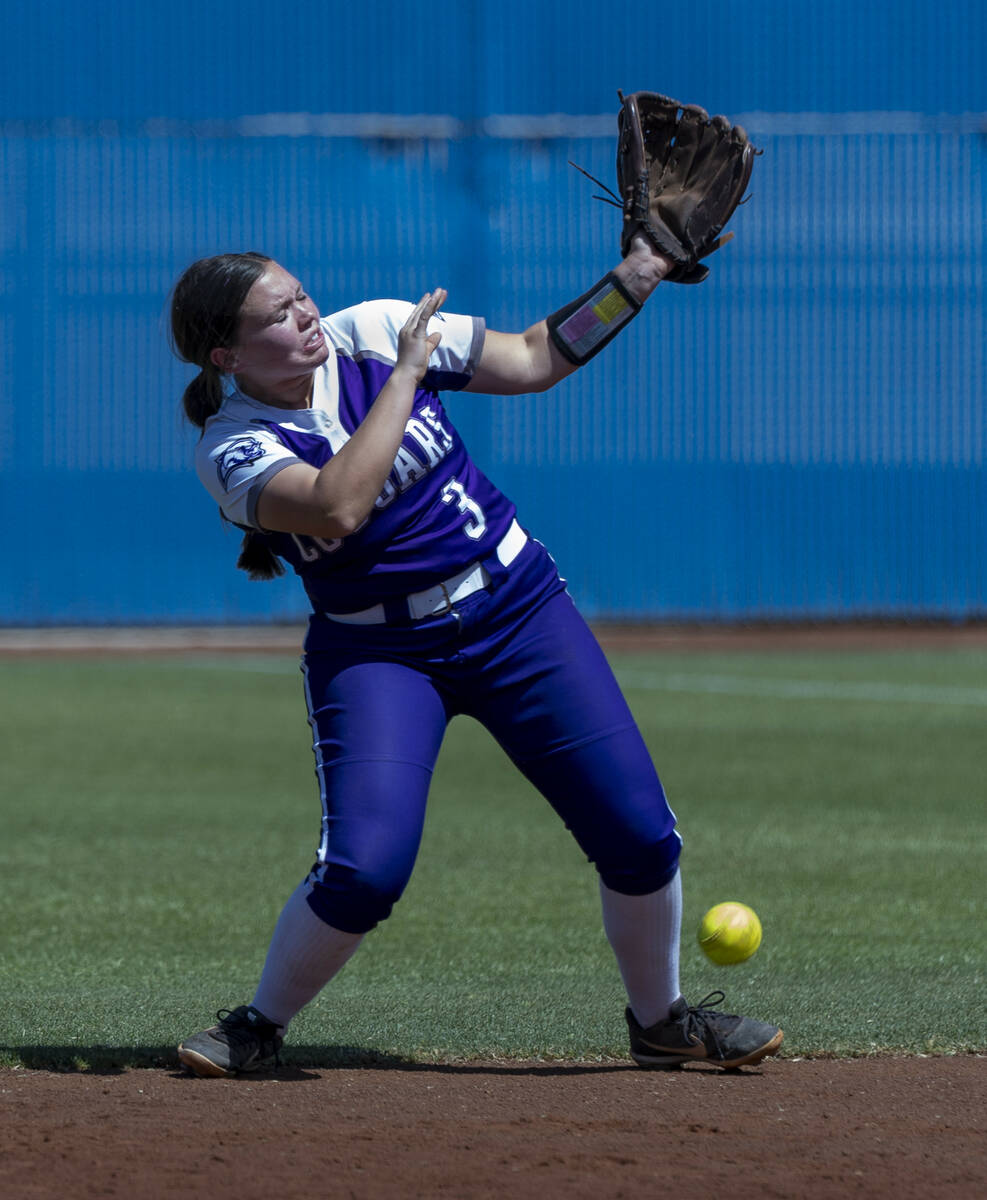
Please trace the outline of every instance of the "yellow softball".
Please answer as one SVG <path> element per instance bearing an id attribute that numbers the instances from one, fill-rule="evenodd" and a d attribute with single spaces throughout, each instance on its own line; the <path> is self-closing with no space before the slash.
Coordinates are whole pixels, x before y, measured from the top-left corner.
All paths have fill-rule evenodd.
<path id="1" fill-rule="evenodd" d="M 710 960 L 719 965 L 737 964 L 750 958 L 760 946 L 762 938 L 762 927 L 757 914 L 748 906 L 739 902 L 723 902 L 712 907 L 704 916 L 698 930 L 699 945 Z"/>

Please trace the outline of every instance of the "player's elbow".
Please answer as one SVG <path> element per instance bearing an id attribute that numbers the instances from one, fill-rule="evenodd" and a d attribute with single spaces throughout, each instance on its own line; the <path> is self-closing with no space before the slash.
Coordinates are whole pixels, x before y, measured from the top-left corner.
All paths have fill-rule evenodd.
<path id="1" fill-rule="evenodd" d="M 320 496 L 314 488 L 296 489 L 289 493 L 269 487 L 260 496 L 257 506 L 257 517 L 260 528 L 328 539 L 342 539 L 357 531 L 367 521 L 373 504 L 352 496 Z"/>
<path id="2" fill-rule="evenodd" d="M 346 504 L 325 509 L 313 514 L 313 524 L 319 527 L 306 531 L 325 538 L 340 539 L 347 537 L 359 530 L 366 523 L 371 511 L 358 504 Z"/>
<path id="3" fill-rule="evenodd" d="M 547 392 L 559 382 L 560 376 L 554 373 L 546 376 L 539 376 L 534 380 L 532 385 L 527 390 L 533 394 L 537 394 Z"/>
<path id="4" fill-rule="evenodd" d="M 369 513 L 355 512 L 349 512 L 329 517 L 326 522 L 327 535 L 334 538 L 345 538 L 361 529 L 366 523 Z"/>

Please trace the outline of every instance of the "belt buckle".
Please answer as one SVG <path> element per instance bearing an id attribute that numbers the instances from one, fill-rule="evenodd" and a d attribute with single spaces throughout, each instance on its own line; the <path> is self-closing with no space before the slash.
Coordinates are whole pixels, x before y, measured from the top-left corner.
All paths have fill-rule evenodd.
<path id="1" fill-rule="evenodd" d="M 438 608 L 434 609 L 432 615 L 447 615 L 453 611 L 453 601 L 445 582 L 441 582 L 437 586 L 441 591 L 445 607 Z"/>

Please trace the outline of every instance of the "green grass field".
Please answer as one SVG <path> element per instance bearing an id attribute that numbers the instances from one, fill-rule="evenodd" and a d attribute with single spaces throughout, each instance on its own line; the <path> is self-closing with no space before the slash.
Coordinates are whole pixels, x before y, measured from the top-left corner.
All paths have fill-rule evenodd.
<path id="1" fill-rule="evenodd" d="M 722 987 L 728 1008 L 782 1024 L 787 1055 L 962 1052 L 987 1049 L 984 752 L 987 711 L 987 651 L 907 650 L 875 652 L 635 654 L 612 659 L 655 757 L 684 837 L 683 987 L 693 1002 Z M 215 1009 L 249 1001 L 281 903 L 311 864 L 320 818 L 296 658 L 176 654 L 166 657 L 0 660 L 0 742 L 4 781 L 0 798 L 0 1063 L 75 1069 L 168 1063 L 178 1038 L 211 1022 Z M 286 1060 L 300 1064 L 489 1057 L 597 1058 L 627 1054 L 619 979 L 601 930 L 594 873 L 545 803 L 516 773 L 481 727 L 455 721 L 442 751 L 418 868 L 402 902 L 336 981 L 294 1022 Z M 704 909 L 722 899 L 742 899 L 760 912 L 763 947 L 748 964 L 717 968 L 703 959 L 693 934 Z"/>

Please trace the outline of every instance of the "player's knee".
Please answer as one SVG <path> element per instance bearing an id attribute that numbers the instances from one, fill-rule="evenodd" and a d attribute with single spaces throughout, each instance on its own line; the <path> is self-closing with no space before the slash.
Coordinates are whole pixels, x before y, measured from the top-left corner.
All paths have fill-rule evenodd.
<path id="1" fill-rule="evenodd" d="M 407 884 L 407 874 L 388 871 L 361 871 L 328 863 L 314 869 L 308 903 L 315 914 L 331 926 L 348 933 L 366 933 L 388 917 Z"/>
<path id="2" fill-rule="evenodd" d="M 678 869 L 682 842 L 678 833 L 674 831 L 654 844 L 637 848 L 624 854 L 619 861 L 608 863 L 596 862 L 601 881 L 611 890 L 626 895 L 647 895 L 660 889 L 670 882 Z"/>

